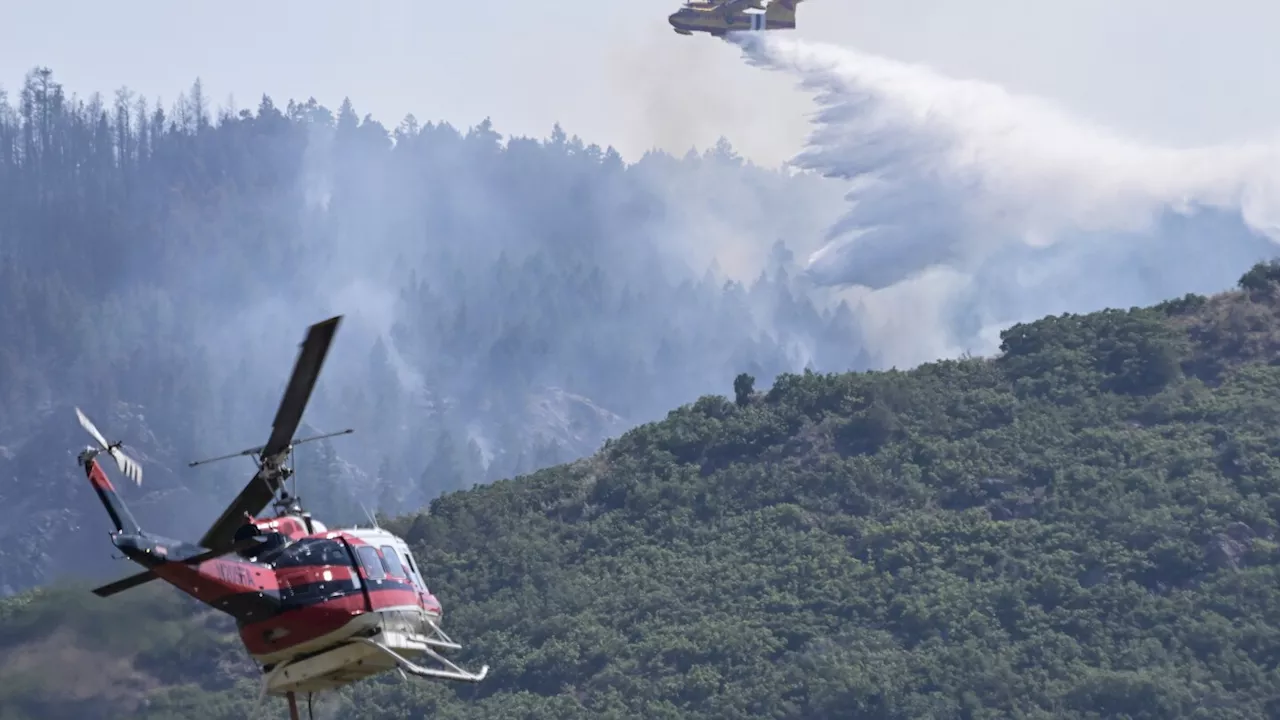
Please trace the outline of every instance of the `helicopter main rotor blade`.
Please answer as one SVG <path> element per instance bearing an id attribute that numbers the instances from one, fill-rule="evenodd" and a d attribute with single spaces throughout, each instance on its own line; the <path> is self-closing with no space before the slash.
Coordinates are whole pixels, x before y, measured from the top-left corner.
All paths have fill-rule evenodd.
<path id="1" fill-rule="evenodd" d="M 311 326 L 301 348 L 291 377 L 274 420 L 272 432 L 261 453 L 263 458 L 271 457 L 286 450 L 294 436 L 323 364 L 333 337 L 342 316 L 339 315 Z"/>
<path id="2" fill-rule="evenodd" d="M 245 514 L 255 516 L 269 504 L 279 490 L 283 482 L 278 476 L 259 471 L 246 485 L 232 503 L 228 506 L 200 540 L 199 544 L 206 548 L 215 548 L 224 547 L 231 542 L 237 530 L 245 521 Z"/>
<path id="3" fill-rule="evenodd" d="M 289 448 L 317 379 L 336 329 L 343 318 L 339 315 L 311 326 L 302 345 L 275 419 L 270 438 L 259 453 L 264 464 L 199 541 L 206 548 L 222 547 L 230 544 L 246 513 L 254 517 L 271 502 L 283 483 L 283 476 L 271 462 L 282 462 L 282 456 Z"/>
<path id="4" fill-rule="evenodd" d="M 235 552 L 240 552 L 251 548 L 263 542 L 263 537 L 256 536 L 243 539 L 228 546 L 210 550 L 178 561 L 190 565 L 198 565 L 204 562 Z"/>

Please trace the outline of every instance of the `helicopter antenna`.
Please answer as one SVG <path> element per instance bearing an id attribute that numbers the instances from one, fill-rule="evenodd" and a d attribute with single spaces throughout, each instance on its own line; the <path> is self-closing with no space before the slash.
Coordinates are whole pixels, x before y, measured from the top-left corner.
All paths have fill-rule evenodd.
<path id="1" fill-rule="evenodd" d="M 381 529 L 377 521 L 375 514 L 370 512 L 369 510 L 362 501 L 358 501 L 358 503 L 370 521 L 373 528 L 377 529 Z"/>
<path id="2" fill-rule="evenodd" d="M 291 470 L 292 491 L 291 492 L 295 499 L 298 497 L 298 493 L 297 489 L 298 479 L 296 469 L 296 452 L 293 446 L 291 444 L 289 452 L 289 459 Z M 300 504 L 300 500 L 296 501 L 301 505 Z"/>

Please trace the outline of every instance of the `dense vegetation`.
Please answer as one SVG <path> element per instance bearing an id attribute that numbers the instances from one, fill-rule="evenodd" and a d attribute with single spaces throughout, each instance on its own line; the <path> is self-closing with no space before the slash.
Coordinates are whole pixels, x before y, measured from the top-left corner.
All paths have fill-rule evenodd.
<path id="1" fill-rule="evenodd" d="M 710 395 L 611 441 L 595 457 L 438 498 L 428 512 L 390 522 L 413 543 L 468 662 L 493 664 L 492 678 L 477 686 L 411 685 L 386 677 L 321 700 L 317 716 L 424 718 L 1180 718 L 1265 718 L 1280 714 L 1280 466 L 1280 364 L 1280 265 L 1260 265 L 1241 279 L 1242 290 L 1210 298 L 1190 296 L 1154 307 L 1047 318 L 1007 329 L 999 357 L 935 362 L 907 372 L 783 375 L 764 393 L 740 375 L 732 399 Z M 152 588 L 105 602 L 65 589 L 15 598 L 0 607 L 4 718 L 46 717 L 75 706 L 81 717 L 226 718 L 243 716 L 255 692 L 221 626 L 184 614 L 173 594 Z M 90 706 L 84 692 L 58 693 L 40 672 L 53 666 L 70 678 L 108 655 L 128 683 L 99 687 Z"/>
<path id="2" fill-rule="evenodd" d="M 111 98 L 75 96 L 39 67 L 9 96 L 0 88 L 0 529 L 43 556 L 34 565 L 0 550 L 0 594 L 47 580 L 50 567 L 84 571 L 83 557 L 40 544 L 46 532 L 86 523 L 92 494 L 67 497 L 74 466 L 49 459 L 85 440 L 73 426 L 70 405 L 81 405 L 105 430 L 145 454 L 148 523 L 204 524 L 243 484 L 249 464 L 232 462 L 187 472 L 184 463 L 262 443 L 305 326 L 336 313 L 347 315 L 306 418 L 321 431 L 354 426 L 359 434 L 300 459 L 315 511 L 331 518 L 363 518 L 360 506 L 405 513 L 444 492 L 591 454 L 605 439 L 714 389 L 724 376 L 746 369 L 763 378 L 804 368 L 845 369 L 865 363 L 852 310 L 826 302 L 797 280 L 792 244 L 819 236 L 839 193 L 828 181 L 753 166 L 724 144 L 679 158 L 655 152 L 634 163 L 555 128 L 547 139 L 503 138 L 486 119 L 465 131 L 408 117 L 391 131 L 345 101 L 335 113 L 312 100 L 282 105 L 264 96 L 252 110 L 212 109 L 198 82 L 169 109 L 122 89 Z M 712 263 L 731 238 L 736 282 Z"/>

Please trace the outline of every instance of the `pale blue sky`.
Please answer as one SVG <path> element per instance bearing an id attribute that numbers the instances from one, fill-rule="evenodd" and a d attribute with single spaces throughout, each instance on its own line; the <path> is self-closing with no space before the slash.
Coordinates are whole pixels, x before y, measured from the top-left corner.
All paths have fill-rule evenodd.
<path id="1" fill-rule="evenodd" d="M 253 106 L 264 91 L 279 102 L 311 95 L 333 108 L 348 94 L 360 112 L 371 112 L 390 127 L 411 111 L 422 121 L 446 119 L 463 128 L 490 114 L 501 132 L 544 136 L 556 119 L 589 141 L 615 144 L 628 156 L 655 145 L 681 150 L 726 135 L 745 152 L 771 164 L 786 158 L 803 142 L 805 104 L 786 78 L 743 65 L 734 48 L 709 38 L 677 36 L 665 22 L 679 0 L 560 0 L 553 2 L 402 0 L 218 0 L 116 0 L 0 0 L 0 83 L 13 90 L 31 65 L 49 65 L 70 91 L 108 93 L 123 84 L 169 103 L 198 76 L 219 104 L 233 93 L 239 106 Z M 1270 0 L 1076 0 L 1051 3 L 1004 0 L 810 0 L 800 8 L 798 36 L 933 65 L 947 74 L 983 78 L 1054 99 L 1076 113 L 1138 138 L 1179 144 L 1204 143 L 1267 134 L 1280 125 L 1280 85 L 1269 76 L 1280 63 L 1273 30 L 1280 25 L 1280 4 Z"/>

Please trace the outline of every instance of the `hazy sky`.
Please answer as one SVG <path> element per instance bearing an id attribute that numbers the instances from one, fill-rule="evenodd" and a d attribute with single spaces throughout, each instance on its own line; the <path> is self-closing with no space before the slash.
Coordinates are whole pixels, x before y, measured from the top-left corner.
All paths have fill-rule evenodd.
<path id="1" fill-rule="evenodd" d="M 422 121 L 445 119 L 463 128 L 491 115 L 499 132 L 544 136 L 556 120 L 586 140 L 615 145 L 628 156 L 656 145 L 679 151 L 726 135 L 745 153 L 772 164 L 787 158 L 803 143 L 808 105 L 784 77 L 746 66 L 733 46 L 705 37 L 679 37 L 665 23 L 678 0 L 560 0 L 553 2 L 402 0 L 270 0 L 168 1 L 0 0 L 4 30 L 0 48 L 0 82 L 12 91 L 34 64 L 49 65 L 70 91 L 111 91 L 122 85 L 169 103 L 199 75 L 215 102 L 234 94 L 238 107 L 254 106 L 264 91 L 279 102 L 311 96 L 335 109 L 344 95 L 392 128 L 409 111 Z M 1280 125 L 1280 85 L 1267 76 L 1280 62 L 1273 29 L 1280 25 L 1280 5 L 1270 0 L 1152 0 L 1044 2 L 1005 0 L 810 0 L 800 8 L 798 37 L 833 42 L 903 60 L 925 62 L 948 74 L 985 79 L 1054 99 L 1072 112 L 1130 135 L 1161 143 L 1201 144 L 1267 134 Z"/>

